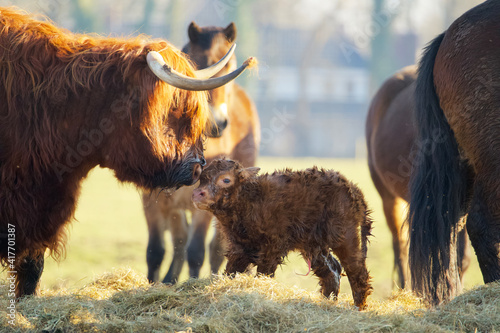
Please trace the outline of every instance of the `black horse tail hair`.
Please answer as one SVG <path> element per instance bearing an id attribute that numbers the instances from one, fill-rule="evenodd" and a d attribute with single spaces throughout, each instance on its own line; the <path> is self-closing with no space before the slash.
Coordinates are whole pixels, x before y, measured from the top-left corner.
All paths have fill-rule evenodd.
<path id="1" fill-rule="evenodd" d="M 419 154 L 414 163 L 410 184 L 409 229 L 410 233 L 409 262 L 411 274 L 412 288 L 430 303 L 436 305 L 454 296 L 461 288 L 458 273 L 456 255 L 456 237 L 459 219 L 463 212 L 462 203 L 464 203 L 467 189 L 467 172 L 461 161 L 457 143 L 450 127 L 440 106 L 440 102 L 435 89 L 433 73 L 436 55 L 444 37 L 444 33 L 435 38 L 426 48 L 420 62 L 416 88 L 416 119 L 417 135 L 416 148 Z"/>

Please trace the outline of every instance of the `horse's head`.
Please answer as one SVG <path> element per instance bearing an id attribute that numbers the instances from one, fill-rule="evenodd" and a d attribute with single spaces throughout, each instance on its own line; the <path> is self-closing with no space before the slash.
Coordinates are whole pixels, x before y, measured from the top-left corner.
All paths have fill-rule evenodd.
<path id="1" fill-rule="evenodd" d="M 146 188 L 161 187 L 177 188 L 183 185 L 191 185 L 198 180 L 205 162 L 203 155 L 203 139 L 208 121 L 209 111 L 206 94 L 200 91 L 217 89 L 235 78 L 251 63 L 252 58 L 233 72 L 214 78 L 207 78 L 214 70 L 213 66 L 203 71 L 196 71 L 180 52 L 164 42 L 148 44 L 139 56 L 127 58 L 131 64 L 121 64 L 122 67 L 136 69 L 126 76 L 123 88 L 116 96 L 116 100 L 110 106 L 115 118 L 122 120 L 115 125 L 116 129 L 111 136 L 102 165 L 113 169 L 120 180 L 131 181 Z M 222 68 L 230 59 L 230 52 L 220 62 Z M 117 73 L 127 72 L 124 70 Z"/>
<path id="2" fill-rule="evenodd" d="M 196 23 L 192 22 L 188 28 L 189 42 L 183 47 L 183 52 L 189 55 L 199 69 L 204 69 L 218 62 L 219 59 L 227 53 L 236 38 L 237 31 L 234 23 L 230 23 L 227 27 L 199 27 Z M 220 137 L 228 124 L 228 107 L 230 96 L 232 89 L 232 82 L 223 86 L 209 91 L 209 105 L 213 118 L 214 122 L 210 127 L 207 134 L 211 137 Z M 228 63 L 214 77 L 222 76 L 232 71 L 236 68 L 236 57 L 233 55 Z"/>

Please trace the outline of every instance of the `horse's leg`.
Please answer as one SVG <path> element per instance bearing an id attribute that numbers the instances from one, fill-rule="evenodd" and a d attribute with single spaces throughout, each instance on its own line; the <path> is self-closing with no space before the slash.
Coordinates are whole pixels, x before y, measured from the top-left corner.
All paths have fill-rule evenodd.
<path id="1" fill-rule="evenodd" d="M 147 249 L 147 253 L 146 257 L 148 268 L 148 273 L 147 277 L 150 283 L 158 282 L 159 278 L 159 272 L 164 256 L 165 252 L 164 235 L 164 231 L 160 229 L 149 229 L 149 235 Z"/>
<path id="2" fill-rule="evenodd" d="M 222 263 L 224 259 L 224 240 L 222 234 L 219 229 L 215 227 L 214 236 L 210 243 L 209 247 L 210 251 L 210 261 L 211 271 L 213 274 L 217 274 Z"/>
<path id="3" fill-rule="evenodd" d="M 39 254 L 33 255 L 29 254 L 29 255 L 21 259 L 17 262 L 15 266 L 16 276 L 16 297 L 21 297 L 27 295 L 33 295 L 38 294 L 39 290 L 39 284 L 40 278 L 42 274 L 44 266 L 44 250 L 37 253 Z"/>
<path id="4" fill-rule="evenodd" d="M 171 284 L 175 284 L 178 280 L 180 274 L 185 260 L 186 246 L 188 238 L 188 227 L 185 210 L 176 209 L 172 211 L 169 217 L 169 222 L 173 245 L 173 258 L 168 271 L 162 283 Z"/>
<path id="5" fill-rule="evenodd" d="M 392 235 L 394 258 L 394 271 L 397 271 L 399 280 L 399 288 L 405 288 L 409 286 L 408 250 L 408 232 L 405 224 L 404 223 L 404 214 L 402 209 L 404 200 L 387 195 L 386 196 L 382 196 L 384 212 L 388 226 Z"/>
<path id="6" fill-rule="evenodd" d="M 151 283 L 159 281 L 159 271 L 164 257 L 165 251 L 164 234 L 166 226 L 165 219 L 156 202 L 151 201 L 148 196 L 144 195 L 143 198 L 144 209 L 146 220 L 148 227 L 148 232 L 149 236 L 148 241 L 146 257 L 148 268 L 148 279 Z"/>
<path id="7" fill-rule="evenodd" d="M 383 202 L 383 208 L 387 224 L 392 235 L 394 262 L 394 267 L 393 271 L 397 271 L 398 277 L 398 283 L 400 288 L 405 288 L 409 286 L 408 246 L 408 233 L 407 228 L 403 229 L 404 223 L 404 216 L 402 206 L 405 201 L 402 199 L 394 196 L 385 186 L 373 164 L 372 158 L 370 158 L 369 165 L 370 174 L 374 184 Z"/>
<path id="8" fill-rule="evenodd" d="M 471 254 L 471 248 L 469 238 L 467 232 L 465 228 L 459 232 L 457 242 L 457 260 L 459 271 L 460 280 L 463 287 L 464 283 L 464 274 L 470 265 L 472 252 Z"/>
<path id="9" fill-rule="evenodd" d="M 484 283 L 500 280 L 500 205 L 500 188 L 493 185 L 498 184 L 498 179 L 491 179 L 498 174 L 493 174 L 491 178 L 478 176 L 474 184 L 474 192 L 470 211 L 467 220 L 467 229 L 472 245 L 475 250 L 483 277 Z"/>
<path id="10" fill-rule="evenodd" d="M 192 213 L 192 233 L 187 252 L 188 261 L 189 265 L 189 271 L 190 277 L 198 278 L 200 273 L 201 268 L 203 264 L 205 256 L 205 240 L 207 232 L 212 216 L 213 215 L 205 211 L 198 210 L 194 210 Z"/>

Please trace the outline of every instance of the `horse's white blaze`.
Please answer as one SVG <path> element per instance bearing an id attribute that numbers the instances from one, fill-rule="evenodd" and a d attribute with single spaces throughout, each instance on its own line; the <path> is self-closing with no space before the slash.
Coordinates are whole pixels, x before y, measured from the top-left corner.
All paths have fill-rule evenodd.
<path id="1" fill-rule="evenodd" d="M 225 103 L 223 103 L 219 105 L 219 109 L 222 115 L 226 116 L 227 118 L 228 112 L 227 104 Z"/>

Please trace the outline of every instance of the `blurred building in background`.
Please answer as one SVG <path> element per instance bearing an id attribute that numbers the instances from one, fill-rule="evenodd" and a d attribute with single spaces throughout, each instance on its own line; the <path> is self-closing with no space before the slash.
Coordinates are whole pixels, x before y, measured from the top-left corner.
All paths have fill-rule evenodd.
<path id="1" fill-rule="evenodd" d="M 31 13 L 40 13 L 74 32 L 93 32 L 109 35 L 133 35 L 142 33 L 169 40 L 180 49 L 187 41 L 187 26 L 192 20 L 202 26 L 211 25 L 225 26 L 234 20 L 238 29 L 237 52 L 240 62 L 248 56 L 257 56 L 260 63 L 258 74 L 244 76 L 237 81 L 250 93 L 257 105 L 261 119 L 262 133 L 261 155 L 290 156 L 353 157 L 361 154 L 359 147 L 364 140 L 364 121 L 371 97 L 383 81 L 399 68 L 414 63 L 421 47 L 448 26 L 457 16 L 481 1 L 477 0 L 331 0 L 276 0 L 271 2 L 263 0 L 146 0 L 141 2 L 132 0 L 0 0 L 0 6 L 17 6 Z"/>

